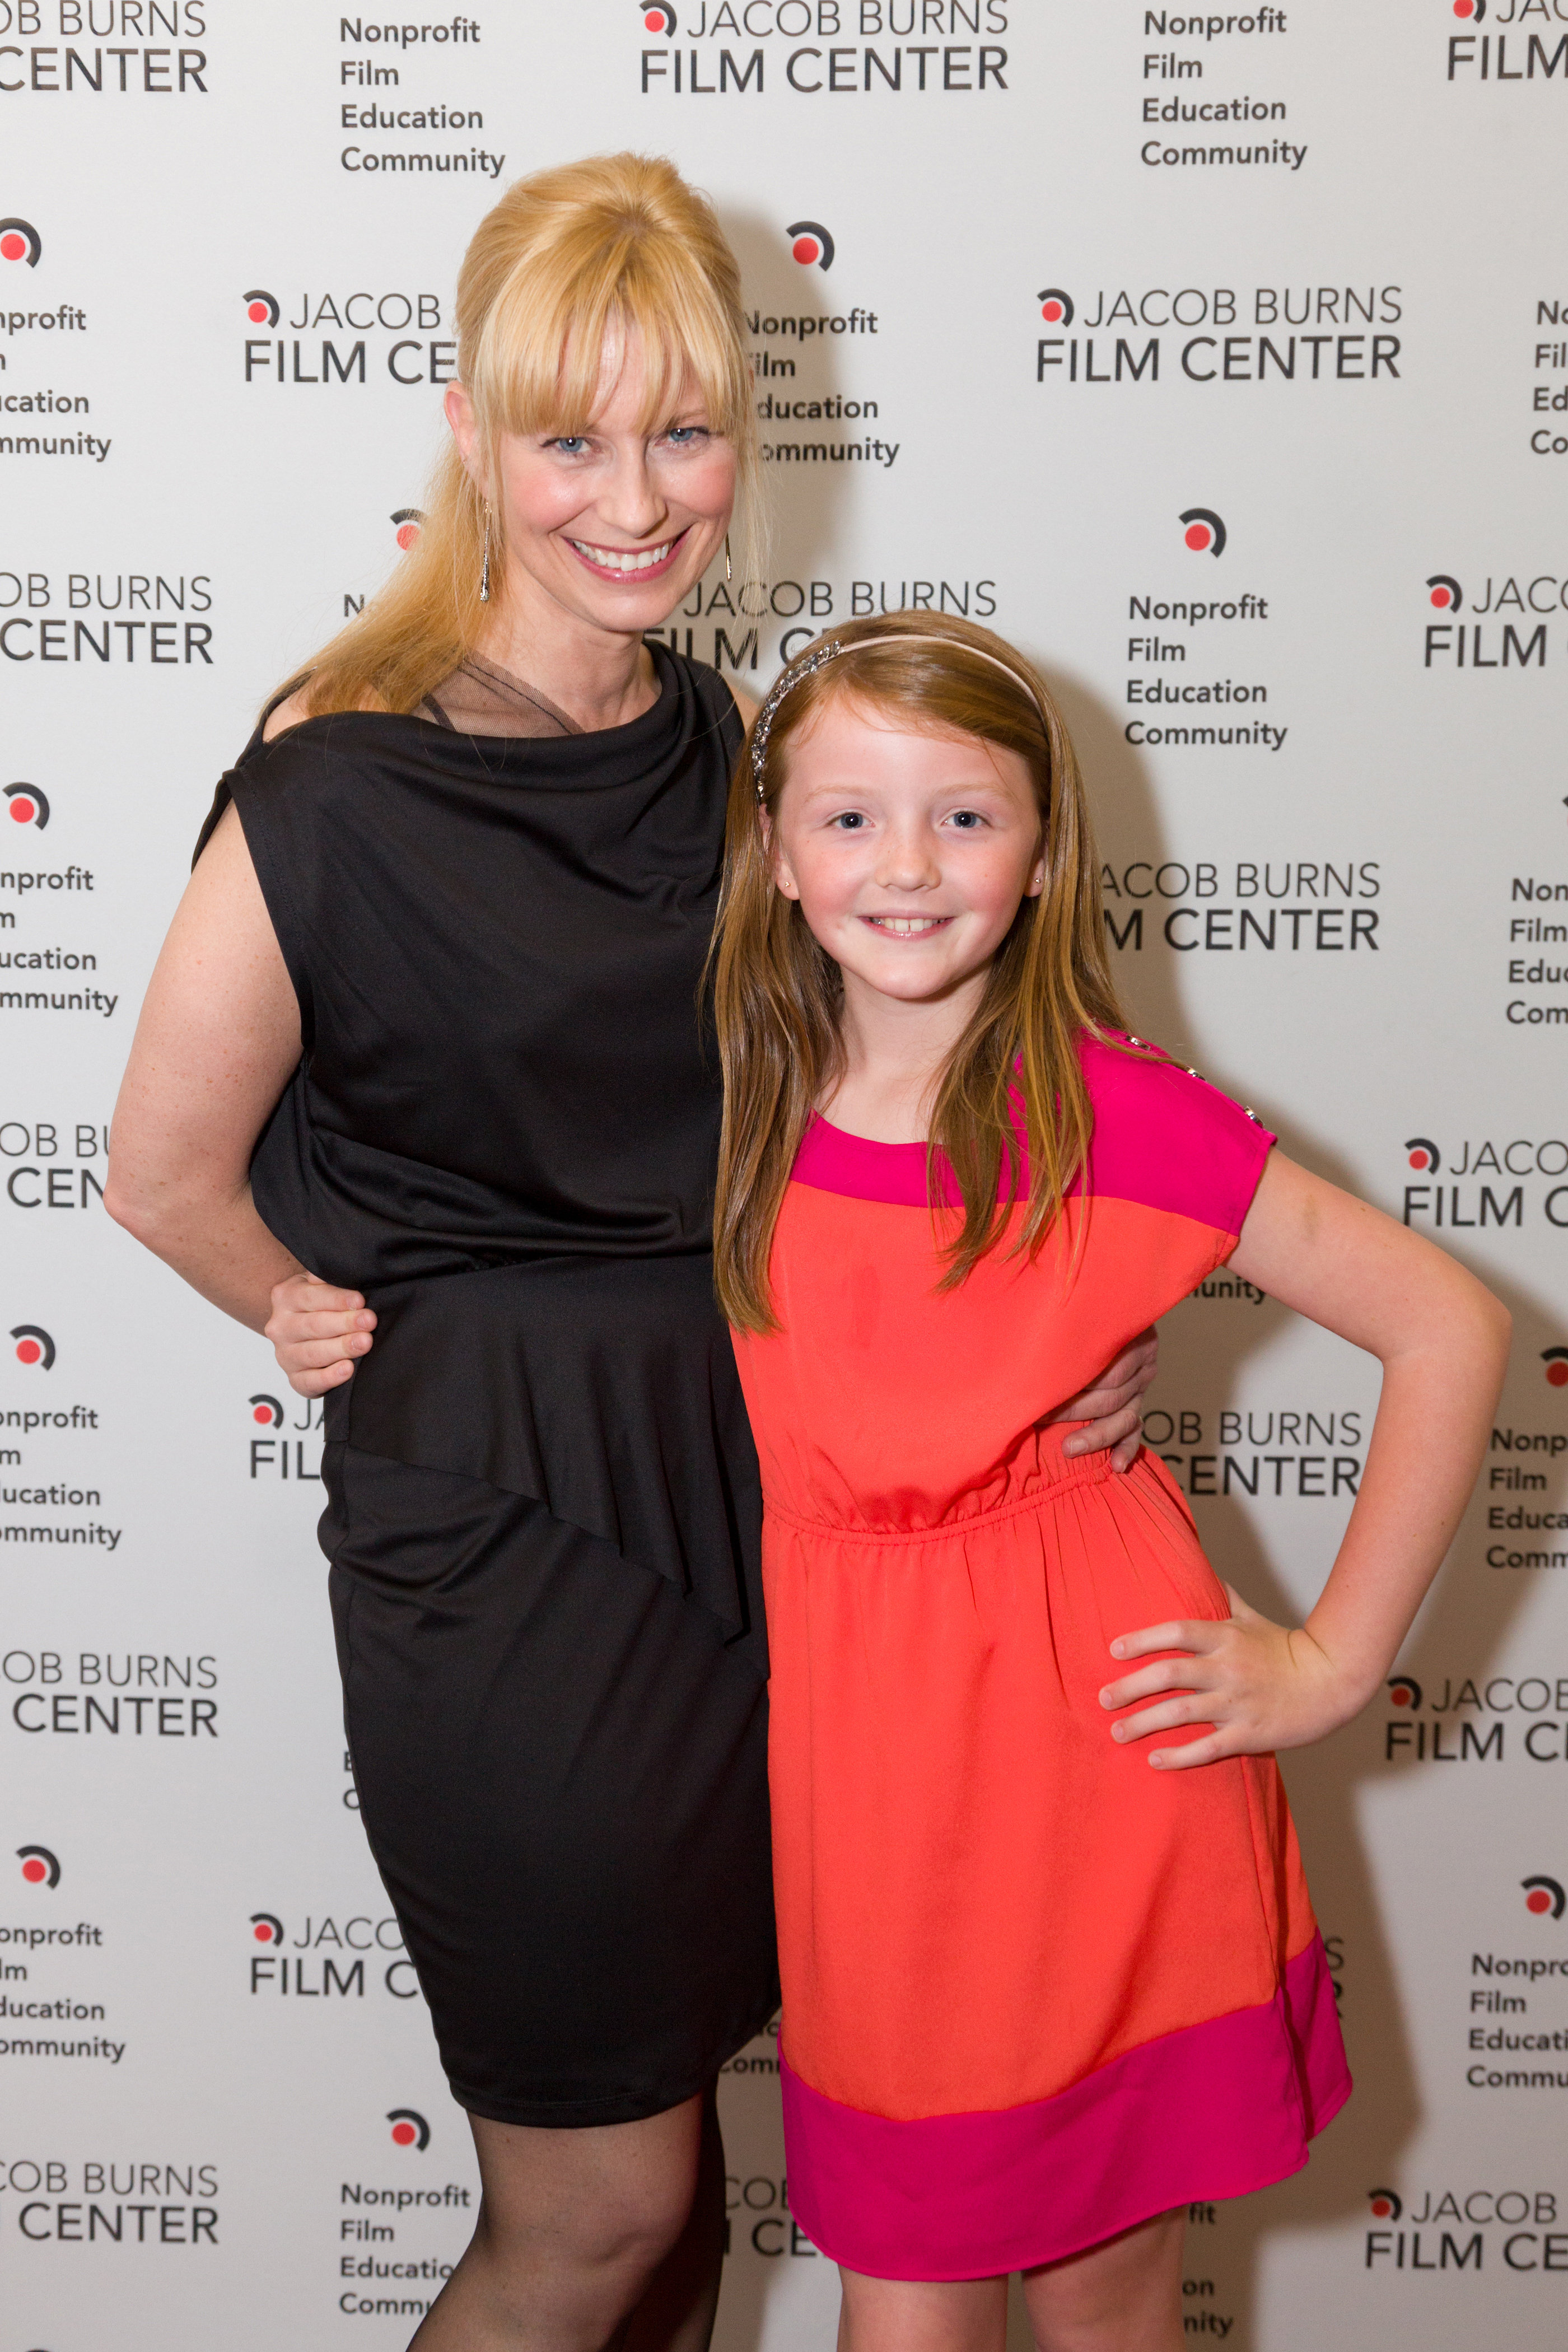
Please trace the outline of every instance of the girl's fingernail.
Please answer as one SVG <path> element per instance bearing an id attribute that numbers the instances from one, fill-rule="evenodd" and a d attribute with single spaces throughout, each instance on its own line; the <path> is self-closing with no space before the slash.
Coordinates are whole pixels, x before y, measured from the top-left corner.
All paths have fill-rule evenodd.
<path id="1" fill-rule="evenodd" d="M 1125 1641 L 1119 1639 L 1112 1642 L 1110 1645 L 1110 1654 L 1115 1656 L 1120 1657 L 1126 1655 Z"/>
<path id="2" fill-rule="evenodd" d="M 1119 1722 L 1112 1726 L 1111 1735 L 1114 1739 L 1121 1741 L 1126 1737 L 1126 1727 L 1123 1723 Z"/>

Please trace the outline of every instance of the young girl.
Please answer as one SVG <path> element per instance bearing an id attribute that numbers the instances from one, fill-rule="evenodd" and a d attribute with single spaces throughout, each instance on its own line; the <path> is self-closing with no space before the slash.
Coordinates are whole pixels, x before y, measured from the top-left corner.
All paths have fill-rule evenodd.
<path id="1" fill-rule="evenodd" d="M 784 2101 L 792 2205 L 845 2276 L 844 2340 L 857 2352 L 994 2352 L 1004 2340 L 1005 2274 L 1021 2271 L 1038 2345 L 1100 2352 L 1172 2352 L 1179 2345 L 1182 2209 L 1292 2174 L 1351 2089 L 1330 1985 L 1273 1749 L 1312 1742 L 1351 1719 L 1379 1686 L 1453 1534 L 1476 1474 L 1504 1366 L 1510 1318 L 1482 1286 L 1431 1245 L 1281 1157 L 1253 1115 L 1127 1032 L 1105 964 L 1095 849 L 1070 741 L 1039 676 L 998 637 L 960 621 L 906 612 L 836 631 L 784 672 L 752 727 L 732 792 L 716 992 L 727 1097 L 716 1222 L 718 1276 L 763 1470 L 774 1866 L 784 1986 Z M 1260 1288 L 1381 1358 L 1385 1378 L 1361 1492 L 1331 1574 L 1304 1628 L 1276 1627 L 1215 1578 L 1173 1479 L 1147 1452 L 1125 1478 L 1065 1454 L 1048 1415 L 1118 1346 L 1228 1259 Z"/>

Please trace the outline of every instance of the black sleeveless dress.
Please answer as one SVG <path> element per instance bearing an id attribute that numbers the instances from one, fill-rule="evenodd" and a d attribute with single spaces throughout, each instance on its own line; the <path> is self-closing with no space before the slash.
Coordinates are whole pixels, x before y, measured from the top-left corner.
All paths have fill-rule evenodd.
<path id="1" fill-rule="evenodd" d="M 454 2096 L 475 2115 L 520 2125 L 588 2126 L 642 2118 L 692 2095 L 777 2005 L 768 1830 L 758 1472 L 729 1340 L 712 1296 L 710 1225 L 721 1082 L 698 1003 L 719 882 L 727 780 L 742 735 L 732 699 L 715 674 L 656 646 L 659 699 L 626 727 L 512 740 L 422 717 L 336 714 L 252 743 L 221 785 L 202 844 L 232 796 L 300 1004 L 305 1053 L 253 1156 L 253 1196 L 266 1224 L 317 1275 L 361 1289 L 379 1317 L 373 1350 L 327 1402 L 323 1521 L 352 1754 L 365 1829 L 423 1985 Z"/>

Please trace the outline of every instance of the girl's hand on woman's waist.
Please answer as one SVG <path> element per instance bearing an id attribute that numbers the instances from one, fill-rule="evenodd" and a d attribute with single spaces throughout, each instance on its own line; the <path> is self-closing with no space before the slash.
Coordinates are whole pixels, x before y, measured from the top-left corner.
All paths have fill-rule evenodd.
<path id="1" fill-rule="evenodd" d="M 304 1272 L 277 1284 L 271 1290 L 271 1313 L 263 1333 L 273 1343 L 277 1360 L 296 1392 L 313 1399 L 351 1379 L 355 1359 L 368 1352 L 377 1318 L 358 1292 L 336 1288 Z"/>

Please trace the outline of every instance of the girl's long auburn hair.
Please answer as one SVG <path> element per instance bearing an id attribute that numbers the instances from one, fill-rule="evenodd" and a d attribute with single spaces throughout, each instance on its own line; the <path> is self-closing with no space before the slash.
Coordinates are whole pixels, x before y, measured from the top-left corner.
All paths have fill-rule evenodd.
<path id="1" fill-rule="evenodd" d="M 643 430 L 664 424 L 689 382 L 706 401 L 710 424 L 737 451 L 740 503 L 753 541 L 761 541 L 761 461 L 738 266 L 710 203 L 665 160 L 623 152 L 541 172 L 513 184 L 480 224 L 467 250 L 457 286 L 458 373 L 477 411 L 483 474 L 495 483 L 501 435 L 554 435 L 584 429 L 597 404 L 605 343 L 640 336 L 646 370 Z M 301 695 L 309 716 L 356 708 L 410 713 L 474 648 L 504 586 L 502 506 L 491 494 L 491 604 L 479 598 L 485 532 L 484 499 L 449 443 L 428 488 L 421 532 L 386 584 L 310 662 Z"/>
<path id="2" fill-rule="evenodd" d="M 826 633 L 797 659 L 831 642 L 861 648 L 803 678 L 779 704 L 768 736 L 759 803 L 749 730 L 730 791 L 724 883 L 713 950 L 714 1009 L 725 1085 L 715 1218 L 716 1285 L 731 1325 L 758 1334 L 777 1328 L 767 1277 L 773 1231 L 795 1156 L 813 1112 L 843 1073 L 840 973 L 774 880 L 760 813 L 774 815 L 788 773 L 790 747 L 828 702 L 849 697 L 895 727 L 956 731 L 1021 754 L 1033 780 L 1042 819 L 1046 885 L 1037 898 L 1025 898 L 994 959 L 981 1002 L 942 1070 L 929 1126 L 931 1195 L 940 1202 L 939 1153 L 949 1162 L 962 1200 L 962 1225 L 951 1245 L 942 1287 L 955 1286 L 1007 1231 L 1026 1175 L 1019 1156 L 1019 1120 L 1026 1160 L 1027 1202 L 1015 1246 L 1034 1255 L 1040 1248 L 1087 1154 L 1093 1121 L 1078 1048 L 1084 1034 L 1117 1043 L 1125 1026 L 1107 963 L 1097 858 L 1082 782 L 1071 741 L 1054 699 L 1031 663 L 994 634 L 958 618 L 922 611 L 892 613 Z M 876 650 L 879 638 L 914 635 L 922 640 Z M 993 666 L 999 660 L 1020 675 L 1033 693 Z"/>

